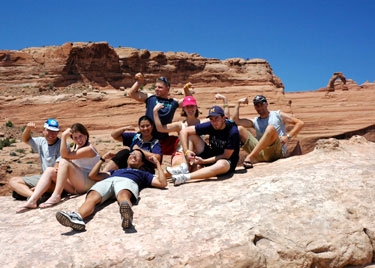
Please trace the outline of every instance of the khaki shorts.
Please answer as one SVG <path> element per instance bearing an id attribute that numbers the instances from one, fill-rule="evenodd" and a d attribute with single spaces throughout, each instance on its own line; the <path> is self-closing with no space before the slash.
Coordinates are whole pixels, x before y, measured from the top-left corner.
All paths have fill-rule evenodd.
<path id="1" fill-rule="evenodd" d="M 30 188 L 36 187 L 37 184 L 41 176 L 41 174 L 37 174 L 39 175 L 34 175 L 26 177 L 22 177 L 22 178 L 26 185 Z"/>
<path id="2" fill-rule="evenodd" d="M 260 162 L 270 162 L 275 161 L 283 157 L 281 141 L 279 137 L 273 144 L 263 149 L 256 157 L 256 159 Z M 246 141 L 243 145 L 242 147 L 247 153 L 251 153 L 251 152 L 255 147 L 258 143 L 259 142 L 249 131 L 249 135 Z"/>
<path id="3" fill-rule="evenodd" d="M 109 199 L 116 198 L 119 192 L 124 189 L 130 191 L 133 195 L 131 199 L 131 200 L 134 205 L 137 201 L 139 196 L 139 189 L 138 185 L 134 181 L 124 177 L 118 177 L 114 176 L 116 177 L 110 177 L 94 184 L 89 191 L 89 192 L 93 190 L 99 193 L 99 194 L 102 198 L 101 203 L 102 203 Z"/>

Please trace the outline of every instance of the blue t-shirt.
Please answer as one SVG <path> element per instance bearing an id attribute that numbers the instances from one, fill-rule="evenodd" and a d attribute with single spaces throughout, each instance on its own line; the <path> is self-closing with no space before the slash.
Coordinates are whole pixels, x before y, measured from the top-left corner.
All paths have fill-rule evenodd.
<path id="1" fill-rule="evenodd" d="M 195 128 L 197 135 L 201 136 L 202 135 L 209 135 L 209 144 L 211 148 L 215 153 L 215 155 L 219 155 L 223 154 L 225 149 L 234 150 L 232 154 L 229 159 L 231 162 L 231 166 L 234 167 L 237 165 L 239 159 L 240 143 L 240 137 L 239 132 L 237 126 L 234 121 L 230 120 L 226 120 L 225 123 L 226 125 L 224 129 L 220 130 L 215 130 L 210 122 L 206 122 L 196 125 Z"/>
<path id="2" fill-rule="evenodd" d="M 146 115 L 152 119 L 154 122 L 153 110 L 157 103 L 162 103 L 164 107 L 158 111 L 159 117 L 162 125 L 165 125 L 171 123 L 173 119 L 175 112 L 179 106 L 179 104 L 177 100 L 171 98 L 167 99 L 156 97 L 154 94 L 146 99 Z M 155 135 L 153 136 L 159 139 L 165 138 L 169 134 L 167 133 L 163 133 L 157 132 L 156 128 L 154 128 Z"/>
<path id="3" fill-rule="evenodd" d="M 124 168 L 126 169 L 111 170 L 110 172 L 112 177 L 116 176 L 117 177 L 122 177 L 127 178 L 135 182 L 138 186 L 140 191 L 145 188 L 153 186 L 152 185 L 152 181 L 154 177 L 154 175 L 148 172 L 137 169 L 129 168 Z"/>
<path id="4" fill-rule="evenodd" d="M 137 145 L 144 150 L 155 154 L 159 154 L 161 157 L 162 153 L 161 146 L 158 139 L 151 139 L 153 140 L 147 142 L 143 141 L 141 133 L 129 132 L 124 132 L 126 133 L 122 133 L 122 137 L 123 143 L 124 146 L 128 146 L 132 149 L 135 145 Z"/>

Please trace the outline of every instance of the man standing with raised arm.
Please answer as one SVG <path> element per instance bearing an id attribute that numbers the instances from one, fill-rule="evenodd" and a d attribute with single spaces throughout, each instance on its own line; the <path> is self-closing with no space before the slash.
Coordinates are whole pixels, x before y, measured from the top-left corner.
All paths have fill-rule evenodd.
<path id="1" fill-rule="evenodd" d="M 142 102 L 146 103 L 146 115 L 154 121 L 153 112 L 154 107 L 159 103 L 163 103 L 163 108 L 158 111 L 159 117 L 162 124 L 165 125 L 172 122 L 175 112 L 178 107 L 182 107 L 182 99 L 178 100 L 173 98 L 169 98 L 170 88 L 170 84 L 168 80 L 164 77 L 160 77 L 156 79 L 155 86 L 155 90 L 154 94 L 149 93 L 145 93 L 139 90 L 144 83 L 145 79 L 142 73 L 137 73 L 135 76 L 136 81 L 131 88 L 129 92 L 129 96 L 138 102 Z M 175 151 L 178 141 L 178 136 L 169 136 L 168 133 L 159 133 L 155 128 L 155 138 L 159 139 L 162 149 L 162 153 L 168 155 L 172 155 Z M 184 88 L 185 96 L 191 95 L 189 83 Z"/>

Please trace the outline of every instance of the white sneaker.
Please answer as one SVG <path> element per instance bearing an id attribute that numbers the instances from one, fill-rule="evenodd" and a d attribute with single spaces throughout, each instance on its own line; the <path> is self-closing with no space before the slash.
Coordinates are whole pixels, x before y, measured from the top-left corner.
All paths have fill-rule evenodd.
<path id="1" fill-rule="evenodd" d="M 78 213 L 74 212 L 70 212 L 57 211 L 56 216 L 56 218 L 60 224 L 64 225 L 62 226 L 71 227 L 73 230 L 78 231 L 84 231 L 85 229 L 85 224 L 82 218 Z"/>
<path id="2" fill-rule="evenodd" d="M 177 186 L 183 184 L 187 181 L 191 179 L 187 177 L 188 174 L 179 174 L 177 175 L 173 175 L 172 178 L 173 183 L 174 181 L 174 186 Z"/>
<path id="3" fill-rule="evenodd" d="M 174 167 L 166 167 L 166 170 L 172 175 L 185 174 L 189 173 L 188 167 L 186 163 L 183 163 L 178 166 Z"/>

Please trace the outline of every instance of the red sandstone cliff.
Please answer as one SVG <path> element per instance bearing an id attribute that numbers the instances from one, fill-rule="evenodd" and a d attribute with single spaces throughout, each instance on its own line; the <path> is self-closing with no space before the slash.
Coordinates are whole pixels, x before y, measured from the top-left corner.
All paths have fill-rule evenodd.
<path id="1" fill-rule="evenodd" d="M 159 76 L 166 76 L 174 86 L 180 86 L 189 81 L 197 85 L 205 85 L 222 87 L 227 86 L 262 86 L 274 90 L 282 92 L 284 88 L 280 79 L 274 75 L 271 66 L 265 59 L 254 59 L 246 60 L 238 58 L 224 60 L 203 58 L 197 54 L 190 54 L 182 52 L 151 52 L 147 50 L 138 50 L 131 48 L 113 48 L 106 43 L 69 43 L 63 45 L 38 48 L 28 48 L 18 51 L 0 50 L 0 90 L 17 87 L 36 87 L 42 89 L 50 89 L 54 87 L 64 87 L 79 83 L 100 87 L 118 88 L 131 86 L 134 74 L 138 72 L 144 72 L 148 81 L 152 81 Z"/>

